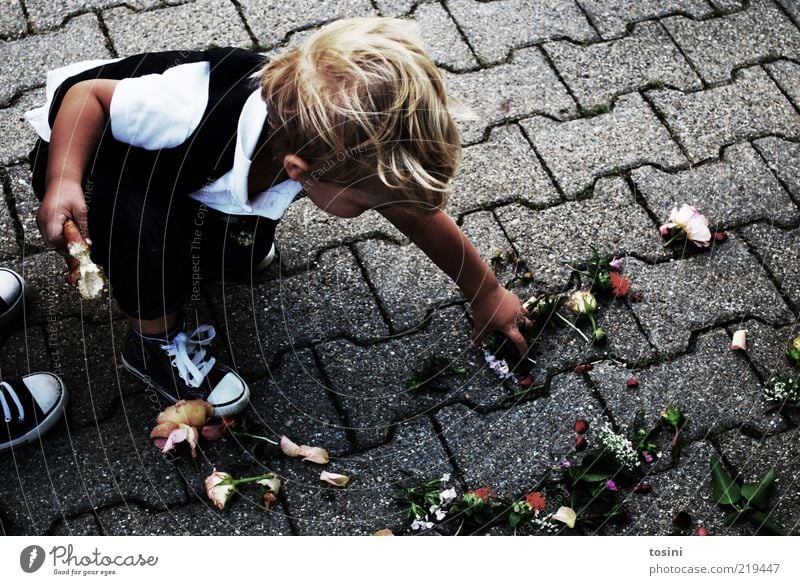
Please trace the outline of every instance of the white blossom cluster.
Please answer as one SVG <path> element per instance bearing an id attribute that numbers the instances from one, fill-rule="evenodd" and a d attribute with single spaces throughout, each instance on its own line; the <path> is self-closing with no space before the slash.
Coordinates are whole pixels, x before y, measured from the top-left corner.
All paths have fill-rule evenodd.
<path id="1" fill-rule="evenodd" d="M 773 402 L 789 403 L 797 405 L 800 404 L 800 380 L 784 377 L 777 376 L 770 378 L 763 390 L 763 395 L 766 400 Z"/>
<path id="2" fill-rule="evenodd" d="M 548 533 L 554 533 L 560 528 L 557 524 L 551 520 L 552 514 L 543 515 L 537 510 L 531 519 L 531 522 L 535 528 Z"/>
<path id="3" fill-rule="evenodd" d="M 615 433 L 610 427 L 607 422 L 599 431 L 599 440 L 603 447 L 610 452 L 616 461 L 621 465 L 629 469 L 634 469 L 638 464 L 639 460 L 637 452 L 634 449 L 631 441 L 622 435 Z"/>

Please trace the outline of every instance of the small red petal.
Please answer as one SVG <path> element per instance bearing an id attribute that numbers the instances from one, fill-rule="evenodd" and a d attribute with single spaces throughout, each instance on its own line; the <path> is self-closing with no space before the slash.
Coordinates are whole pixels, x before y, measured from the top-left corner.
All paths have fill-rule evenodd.
<path id="1" fill-rule="evenodd" d="M 575 451 L 581 451 L 585 450 L 588 444 L 586 438 L 582 435 L 577 435 L 575 438 Z"/>
<path id="2" fill-rule="evenodd" d="M 584 364 L 579 364 L 574 370 L 574 372 L 578 374 L 582 374 L 587 372 L 593 369 L 593 364 L 589 363 L 582 363 Z"/>
<path id="3" fill-rule="evenodd" d="M 697 536 L 709 536 L 709 532 L 704 526 L 700 526 L 696 529 L 695 534 Z"/>
<path id="4" fill-rule="evenodd" d="M 532 374 L 528 374 L 528 375 L 521 379 L 519 383 L 522 388 L 526 389 L 530 387 L 533 383 L 534 379 Z"/>
<path id="5" fill-rule="evenodd" d="M 714 240 L 718 242 L 725 242 L 727 238 L 727 234 L 725 232 L 721 231 L 716 231 L 712 233 Z"/>
<path id="6" fill-rule="evenodd" d="M 611 290 L 615 297 L 621 298 L 627 296 L 630 286 L 630 281 L 627 276 L 623 276 L 615 272 L 610 272 Z"/>
<path id="7" fill-rule="evenodd" d="M 629 388 L 635 388 L 639 386 L 639 382 L 636 378 L 632 377 L 626 381 L 626 386 Z"/>
<path id="8" fill-rule="evenodd" d="M 586 420 L 582 419 L 576 419 L 574 426 L 574 430 L 577 434 L 582 435 L 587 432 L 589 428 L 589 424 Z"/>
<path id="9" fill-rule="evenodd" d="M 634 485 L 633 491 L 638 494 L 649 494 L 652 490 L 652 486 L 645 482 Z"/>

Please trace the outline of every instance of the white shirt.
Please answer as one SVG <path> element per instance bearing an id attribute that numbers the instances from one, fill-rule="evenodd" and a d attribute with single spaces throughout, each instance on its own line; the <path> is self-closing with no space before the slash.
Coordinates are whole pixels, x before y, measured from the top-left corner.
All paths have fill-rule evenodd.
<path id="1" fill-rule="evenodd" d="M 207 61 L 174 66 L 163 73 L 123 79 L 116 85 L 110 108 L 110 119 L 112 134 L 118 141 L 148 150 L 178 147 L 196 130 L 208 103 L 209 71 L 210 65 Z M 267 116 L 266 103 L 260 98 L 260 90 L 256 88 L 246 101 L 238 120 L 236 144 L 232 169 L 217 180 L 190 194 L 192 198 L 218 211 L 238 215 L 257 215 L 276 220 L 280 218 L 302 188 L 299 182 L 286 180 L 256 194 L 251 198 L 248 191 L 248 175 L 256 145 Z M 49 141 L 51 134 L 48 117 L 51 104 L 58 86 L 69 77 L 98 66 L 118 60 L 85 61 L 47 72 L 46 104 L 24 113 L 25 119 L 32 125 L 43 140 Z"/>

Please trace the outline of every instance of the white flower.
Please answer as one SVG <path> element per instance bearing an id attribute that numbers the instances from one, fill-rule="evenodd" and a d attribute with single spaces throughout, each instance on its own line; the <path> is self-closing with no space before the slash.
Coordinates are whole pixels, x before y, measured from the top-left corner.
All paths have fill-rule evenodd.
<path id="1" fill-rule="evenodd" d="M 440 482 L 445 483 L 446 483 L 450 480 L 451 474 L 449 473 L 444 473 L 440 479 Z"/>
<path id="2" fill-rule="evenodd" d="M 451 502 L 457 497 L 456 489 L 451 487 L 447 490 L 440 492 L 439 496 L 440 506 Z"/>
<path id="3" fill-rule="evenodd" d="M 668 222 L 659 228 L 662 235 L 666 235 L 674 228 L 678 228 L 682 230 L 686 233 L 686 237 L 696 245 L 702 247 L 706 247 L 710 245 L 711 235 L 708 225 L 708 219 L 694 207 L 686 204 L 683 204 L 680 209 L 673 208 L 668 219 Z"/>
<path id="4" fill-rule="evenodd" d="M 434 514 L 436 521 L 440 521 L 444 519 L 447 515 L 445 511 L 443 511 L 440 507 L 436 505 L 432 505 L 429 509 L 430 513 Z"/>
<path id="5" fill-rule="evenodd" d="M 426 521 L 419 518 L 416 518 L 411 525 L 412 530 L 425 530 L 433 528 L 434 525 L 433 522 Z"/>
<path id="6" fill-rule="evenodd" d="M 731 345 L 731 350 L 746 350 L 746 338 L 747 330 L 738 330 L 734 333 Z"/>
<path id="7" fill-rule="evenodd" d="M 584 315 L 592 313 L 597 309 L 597 301 L 590 291 L 575 291 L 570 296 L 569 301 L 569 305 L 573 312 L 579 315 Z"/>

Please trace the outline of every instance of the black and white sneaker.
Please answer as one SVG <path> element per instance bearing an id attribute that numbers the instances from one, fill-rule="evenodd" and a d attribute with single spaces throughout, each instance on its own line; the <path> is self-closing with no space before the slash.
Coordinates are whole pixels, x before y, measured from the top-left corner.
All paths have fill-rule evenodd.
<path id="1" fill-rule="evenodd" d="M 232 416 L 244 409 L 248 404 L 250 392 L 246 382 L 231 368 L 210 355 L 210 346 L 216 334 L 214 326 L 202 325 L 189 334 L 181 330 L 166 334 L 162 337 L 149 337 L 130 330 L 126 336 L 122 353 L 123 364 L 126 369 L 152 387 L 172 403 L 182 400 L 201 399 L 210 403 L 214 409 L 214 416 Z"/>
<path id="2" fill-rule="evenodd" d="M 38 372 L 14 379 L 0 381 L 0 443 L 0 451 L 4 451 L 36 440 L 56 424 L 63 414 L 67 396 L 66 388 L 59 377 L 50 372 Z"/>
<path id="3" fill-rule="evenodd" d="M 18 314 L 22 307 L 25 284 L 21 276 L 12 270 L 5 268 L 0 268 L 0 329 L 8 323 Z"/>

